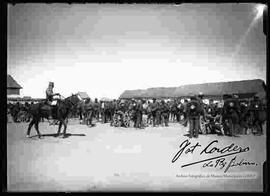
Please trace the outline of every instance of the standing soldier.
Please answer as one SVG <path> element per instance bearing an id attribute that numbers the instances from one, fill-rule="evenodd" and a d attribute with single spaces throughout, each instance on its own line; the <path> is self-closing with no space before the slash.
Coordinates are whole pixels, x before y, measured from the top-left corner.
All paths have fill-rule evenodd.
<path id="1" fill-rule="evenodd" d="M 100 109 L 101 113 L 100 111 L 101 115 L 102 123 L 105 123 L 105 117 L 106 119 L 105 114 L 105 102 L 103 101 L 101 101 L 100 105 Z"/>
<path id="2" fill-rule="evenodd" d="M 183 126 L 186 127 L 187 127 L 188 120 L 187 117 L 187 108 L 188 100 L 186 99 L 184 99 L 183 108 L 183 113 L 184 119 Z"/>
<path id="3" fill-rule="evenodd" d="M 164 102 L 166 101 L 162 100 L 161 103 L 160 110 L 161 110 L 162 124 L 164 121 L 165 126 L 168 126 L 169 119 L 169 115 L 170 109 L 168 104 Z"/>
<path id="4" fill-rule="evenodd" d="M 171 105 L 171 118 L 172 122 L 176 122 L 175 121 L 177 117 L 177 103 L 176 99 L 174 99 Z"/>
<path id="5" fill-rule="evenodd" d="M 224 127 L 225 134 L 231 136 L 236 136 L 236 127 L 238 123 L 239 125 L 239 118 L 240 108 L 238 100 L 232 97 L 234 96 L 230 95 L 224 95 L 223 98 L 224 98 L 224 102 L 222 116 L 222 122 L 225 126 Z"/>
<path id="6" fill-rule="evenodd" d="M 156 113 L 157 125 L 159 126 L 161 123 L 161 112 L 160 105 L 161 105 L 160 101 L 161 100 L 157 101 L 157 108 Z"/>
<path id="7" fill-rule="evenodd" d="M 199 133 L 199 119 L 201 114 L 202 116 L 203 112 L 202 105 L 200 103 L 196 98 L 195 96 L 192 96 L 190 102 L 188 102 L 187 107 L 187 116 L 189 124 L 189 137 L 191 138 L 193 137 L 197 138 Z"/>
<path id="8" fill-rule="evenodd" d="M 259 117 L 259 114 L 262 110 L 262 104 L 258 97 L 256 96 L 254 96 L 253 99 L 250 104 L 250 110 L 249 108 L 250 114 L 253 118 L 252 119 L 252 126 L 256 128 L 256 132 L 253 132 L 253 134 L 255 134 L 262 135 L 263 133 L 262 128 L 262 124 Z"/>
<path id="9" fill-rule="evenodd" d="M 151 119 L 153 122 L 152 109 L 152 104 L 148 99 L 147 104 L 147 124 L 151 124 Z"/>
<path id="10" fill-rule="evenodd" d="M 143 105 L 143 113 L 142 118 L 143 124 L 142 122 L 144 128 L 145 127 L 147 126 L 147 122 L 148 114 L 147 116 L 148 112 L 148 108 L 149 106 L 146 100 L 143 100 L 142 104 L 143 102 L 142 107 Z"/>
<path id="11" fill-rule="evenodd" d="M 116 110 L 117 104 L 116 100 L 114 99 L 111 104 L 111 125 L 113 121 L 113 117 L 114 115 Z"/>
<path id="12" fill-rule="evenodd" d="M 240 125 L 242 132 L 240 133 L 244 134 L 247 134 L 249 126 L 248 125 L 248 102 L 246 100 L 242 100 L 238 103 L 240 103 Z"/>
<path id="13" fill-rule="evenodd" d="M 92 102 L 90 98 L 87 98 L 85 102 L 84 109 L 85 115 L 84 113 L 86 124 L 87 125 L 93 126 L 92 122 L 93 114 L 94 116 L 93 106 Z"/>
<path id="14" fill-rule="evenodd" d="M 135 111 L 136 121 L 135 128 L 142 128 L 142 123 L 143 107 L 141 99 L 140 101 L 139 99 L 135 107 Z"/>
<path id="15" fill-rule="evenodd" d="M 157 103 L 155 98 L 153 98 L 153 103 L 151 105 L 151 112 L 153 120 L 153 126 L 154 128 L 157 124 L 157 117 L 158 103 Z"/>
<path id="16" fill-rule="evenodd" d="M 200 129 L 199 127 L 199 132 L 203 133 L 203 132 L 207 131 L 204 129 L 206 128 L 202 126 L 202 121 L 205 120 L 205 110 L 204 106 L 203 99 L 204 96 L 202 92 L 200 92 L 198 96 L 198 100 L 202 108 L 202 112 L 203 112 L 201 117 L 200 115 L 199 124 Z"/>
<path id="17" fill-rule="evenodd" d="M 104 111 L 105 121 L 104 119 L 105 122 L 103 123 L 107 123 L 110 119 L 111 115 L 110 114 L 111 107 L 110 109 L 110 102 L 109 101 L 105 101 L 104 107 L 105 105 Z"/>
<path id="18" fill-rule="evenodd" d="M 79 105 L 78 103 L 76 108 L 78 115 L 79 113 L 79 120 L 80 124 L 83 124 L 83 120 L 84 106 L 84 100 L 81 100 L 79 103 Z"/>
<path id="19" fill-rule="evenodd" d="M 127 110 L 129 111 L 131 115 L 131 119 L 134 123 L 134 127 L 138 126 L 137 125 L 137 119 L 138 121 L 137 116 L 137 107 L 136 109 L 137 104 L 135 100 L 136 99 L 132 99 L 132 100 L 128 102 L 127 108 L 128 108 Z"/>
<path id="20" fill-rule="evenodd" d="M 95 98 L 95 100 L 93 104 L 93 111 L 94 109 L 93 113 L 94 111 L 93 117 L 95 117 L 98 122 L 99 118 L 99 103 L 97 98 Z"/>

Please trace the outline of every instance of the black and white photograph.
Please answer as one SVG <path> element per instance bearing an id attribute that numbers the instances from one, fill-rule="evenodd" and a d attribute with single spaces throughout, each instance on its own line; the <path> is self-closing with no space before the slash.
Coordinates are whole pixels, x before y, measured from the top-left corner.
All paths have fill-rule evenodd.
<path id="1" fill-rule="evenodd" d="M 263 192 L 266 173 L 264 169 L 267 151 L 267 83 L 266 79 L 267 61 L 267 41 L 268 5 L 261 3 L 184 3 L 179 4 L 135 3 L 43 3 L 27 3 L 7 4 L 7 123 L 7 192 L 14 192 Z"/>

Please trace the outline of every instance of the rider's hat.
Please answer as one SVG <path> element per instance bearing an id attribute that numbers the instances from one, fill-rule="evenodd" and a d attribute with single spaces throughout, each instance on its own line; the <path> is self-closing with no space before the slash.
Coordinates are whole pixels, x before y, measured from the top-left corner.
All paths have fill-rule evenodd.
<path id="1" fill-rule="evenodd" d="M 54 86 L 54 82 L 49 82 L 49 86 Z"/>

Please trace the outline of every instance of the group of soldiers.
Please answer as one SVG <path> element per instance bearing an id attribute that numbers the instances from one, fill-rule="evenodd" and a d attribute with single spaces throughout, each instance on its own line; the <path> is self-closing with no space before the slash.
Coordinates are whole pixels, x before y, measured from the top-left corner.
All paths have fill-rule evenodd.
<path id="1" fill-rule="evenodd" d="M 167 100 L 161 99 L 120 99 L 109 101 L 99 101 L 96 99 L 93 101 L 89 98 L 80 102 L 72 111 L 69 117 L 79 117 L 81 123 L 93 126 L 93 119 L 103 123 L 110 123 L 111 126 L 116 126 L 133 127 L 141 129 L 151 125 L 154 127 L 163 126 L 168 127 L 170 122 L 177 122 L 188 128 L 189 132 L 189 137 L 198 137 L 199 133 L 208 134 L 214 133 L 222 135 L 235 136 L 239 134 L 247 134 L 250 129 L 252 133 L 261 135 L 263 132 L 262 125 L 266 120 L 266 105 L 256 96 L 251 100 L 240 100 L 237 95 L 224 95 L 223 100 L 215 102 L 211 98 L 207 104 L 203 102 L 204 97 L 203 93 L 198 95 L 190 96 L 189 99 L 171 99 Z M 25 116 L 24 121 L 28 122 L 31 116 L 27 116 L 27 110 L 32 105 L 26 102 L 24 105 L 19 103 L 8 105 L 8 111 L 13 117 L 14 122 L 18 122 L 18 118 L 22 112 Z M 46 91 L 46 103 L 49 111 L 52 107 L 51 114 L 52 118 L 55 114 L 56 104 L 52 104 L 54 101 L 54 96 L 59 96 L 59 93 L 53 93 L 54 84 L 51 81 Z"/>
<path id="2" fill-rule="evenodd" d="M 189 137 L 198 137 L 199 133 L 210 134 L 216 134 L 232 136 L 236 136 L 240 134 L 247 134 L 249 129 L 253 133 L 259 135 L 263 133 L 262 128 L 262 124 L 266 119 L 266 105 L 263 104 L 259 98 L 255 96 L 252 100 L 241 100 L 235 95 L 224 95 L 222 102 L 214 102 L 211 98 L 207 104 L 203 102 L 203 95 L 199 95 L 195 96 L 191 96 L 189 100 L 173 99 L 175 100 L 158 100 L 154 98 L 150 100 L 144 99 L 137 99 L 105 101 L 98 101 L 96 98 L 92 105 L 90 98 L 85 102 L 89 104 L 89 110 L 91 110 L 90 121 L 94 118 L 103 123 L 109 123 L 113 126 L 119 126 L 140 128 L 144 128 L 151 125 L 154 127 L 163 126 L 168 127 L 170 122 L 176 122 L 180 123 L 184 126 L 189 128 Z"/>
<path id="3" fill-rule="evenodd" d="M 14 103 L 9 102 L 7 105 L 7 114 L 12 118 L 13 122 L 17 122 L 15 123 L 22 122 L 29 122 L 31 117 L 28 112 L 29 107 L 35 103 L 33 102 L 28 102 L 22 103 L 18 102 Z M 10 122 L 10 119 L 7 119 L 7 122 Z"/>
<path id="4" fill-rule="evenodd" d="M 248 134 L 248 131 L 250 131 L 254 134 L 261 135 L 263 134 L 263 129 L 262 125 L 266 120 L 266 105 L 255 95 L 252 100 L 240 100 L 237 95 L 227 95 L 227 94 L 223 96 L 222 103 L 218 104 L 213 102 L 213 98 L 209 100 L 209 104 L 205 104 L 201 101 L 203 96 L 192 96 L 190 101 L 187 103 L 186 112 L 187 119 L 189 123 L 189 137 L 198 137 L 199 132 L 208 133 L 214 133 L 222 135 L 235 136 L 242 134 Z"/>

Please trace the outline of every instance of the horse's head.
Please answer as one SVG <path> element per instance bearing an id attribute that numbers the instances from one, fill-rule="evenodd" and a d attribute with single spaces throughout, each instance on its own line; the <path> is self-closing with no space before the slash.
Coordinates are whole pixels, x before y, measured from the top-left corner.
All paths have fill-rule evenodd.
<path id="1" fill-rule="evenodd" d="M 80 101 L 80 100 L 76 94 L 72 94 L 72 95 L 64 99 L 64 102 L 68 104 L 71 104 L 71 106 L 76 106 Z"/>

